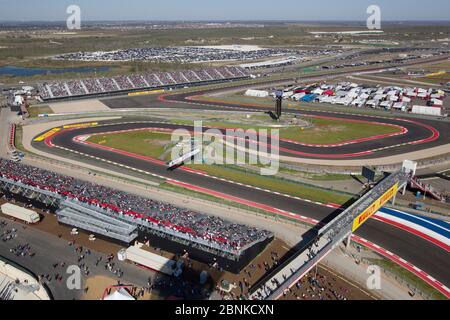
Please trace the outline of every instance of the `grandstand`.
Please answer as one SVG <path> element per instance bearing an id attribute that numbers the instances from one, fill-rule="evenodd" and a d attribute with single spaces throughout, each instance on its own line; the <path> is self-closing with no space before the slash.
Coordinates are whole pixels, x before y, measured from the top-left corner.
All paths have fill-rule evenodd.
<path id="1" fill-rule="evenodd" d="M 167 87 L 205 84 L 218 82 L 245 79 L 250 75 L 243 68 L 232 66 L 227 67 L 213 68 L 203 70 L 198 70 L 180 71 L 168 73 L 149 73 L 128 75 L 123 75 L 110 78 L 101 78 L 66 81 L 55 81 L 38 84 L 38 90 L 40 95 L 43 100 L 52 100 L 72 98 L 77 98 L 93 96 L 125 93 L 140 90 L 167 88 Z"/>
<path id="2" fill-rule="evenodd" d="M 219 266 L 229 271 L 237 273 L 259 254 L 273 238 L 273 233 L 239 224 L 185 209 L 175 207 L 169 204 L 155 201 L 102 186 L 93 184 L 44 170 L 6 160 L 0 158 L 0 193 L 13 197 L 24 197 L 38 203 L 57 208 L 58 222 L 77 227 L 127 244 L 137 239 L 143 242 L 149 241 L 151 245 L 173 252 L 187 251 L 193 259 L 208 263 L 217 262 Z"/>

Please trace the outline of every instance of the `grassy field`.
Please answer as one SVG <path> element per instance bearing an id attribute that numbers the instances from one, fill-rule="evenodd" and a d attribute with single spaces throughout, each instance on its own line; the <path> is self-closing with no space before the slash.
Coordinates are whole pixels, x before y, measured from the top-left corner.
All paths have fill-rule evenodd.
<path id="1" fill-rule="evenodd" d="M 355 179 L 349 174 L 345 174 L 325 173 L 321 174 L 317 173 L 311 173 L 292 169 L 284 167 L 280 167 L 280 173 L 292 174 L 293 175 L 298 176 L 305 179 L 313 181 L 339 181 L 350 180 Z M 356 176 L 356 178 L 361 178 L 360 176 Z"/>
<path id="2" fill-rule="evenodd" d="M 48 106 L 40 106 L 38 107 L 32 107 L 28 108 L 28 113 L 29 111 L 30 118 L 34 118 L 38 117 L 39 114 L 52 114 L 54 113 L 52 109 Z"/>
<path id="3" fill-rule="evenodd" d="M 385 259 L 371 259 L 372 263 L 379 266 L 383 269 L 387 270 L 391 272 L 396 276 L 403 280 L 432 299 L 439 300 L 446 300 L 445 296 L 432 287 L 412 273 L 405 269 L 401 266 L 389 260 Z"/>
<path id="4" fill-rule="evenodd" d="M 88 141 L 96 144 L 109 146 L 110 147 L 158 159 L 164 152 L 169 145 L 170 147 L 170 134 L 145 131 L 136 131 L 121 134 L 92 136 Z"/>
<path id="5" fill-rule="evenodd" d="M 365 138 L 379 135 L 395 133 L 399 132 L 399 128 L 378 124 L 359 122 L 348 122 L 329 119 L 305 117 L 303 118 L 313 126 L 306 128 L 302 128 L 291 126 L 280 128 L 280 138 L 307 144 L 336 144 L 346 142 L 351 140 Z M 242 122 L 230 121 L 209 121 L 206 119 L 202 125 L 206 127 L 218 127 L 231 128 L 252 129 L 258 130 L 263 129 L 270 129 L 270 126 L 265 126 L 245 125 L 244 119 Z M 179 120 L 173 121 L 179 124 L 192 125 L 193 121 Z M 276 125 L 276 122 L 271 123 L 267 115 L 267 122 Z"/>
<path id="6" fill-rule="evenodd" d="M 418 67 L 410 67 L 405 70 L 405 74 L 407 72 L 417 73 L 427 75 L 425 76 L 416 78 L 412 76 L 410 80 L 423 82 L 437 85 L 444 84 L 450 82 L 450 62 L 448 59 L 447 61 L 443 61 Z"/>
<path id="7" fill-rule="evenodd" d="M 315 118 L 310 119 L 314 127 L 310 129 L 307 129 L 301 132 L 290 130 L 283 135 L 288 139 L 313 144 L 331 144 L 343 142 L 351 140 L 369 137 L 378 135 L 395 133 L 399 131 L 399 129 L 394 127 L 382 125 L 365 123 L 351 122 L 338 122 L 334 120 Z"/>
<path id="8" fill-rule="evenodd" d="M 281 216 L 265 210 L 249 206 L 228 200 L 195 191 L 185 188 L 167 183 L 164 183 L 160 185 L 161 190 L 162 189 L 186 195 L 187 196 L 212 202 L 228 207 L 232 207 L 248 211 L 253 212 L 258 215 L 263 215 L 263 216 L 278 220 L 284 220 L 294 224 L 303 225 L 310 227 L 310 225 L 306 223 L 299 220 L 290 218 L 286 216 Z"/>
<path id="9" fill-rule="evenodd" d="M 446 73 L 440 75 L 424 77 L 420 78 L 413 79 L 415 80 L 428 83 L 440 85 L 441 84 L 445 85 L 446 84 L 450 82 L 450 72 L 446 72 Z"/>
<path id="10" fill-rule="evenodd" d="M 351 196 L 332 192 L 327 190 L 274 177 L 262 176 L 254 173 L 237 170 L 231 166 L 207 165 L 189 165 L 188 167 L 206 172 L 211 175 L 221 178 L 270 190 L 275 191 L 289 195 L 324 203 L 331 203 L 342 204 L 351 199 Z M 94 136 L 89 139 L 90 142 L 115 148 L 165 161 L 169 159 L 171 143 L 169 134 L 146 131 L 138 131 L 126 133 Z"/>
<path id="11" fill-rule="evenodd" d="M 350 200 L 350 196 L 335 193 L 318 188 L 307 186 L 291 181 L 281 179 L 276 177 L 262 176 L 257 174 L 235 170 L 228 167 L 214 165 L 210 166 L 206 165 L 191 165 L 192 168 L 204 171 L 211 175 L 241 183 L 261 188 L 279 192 L 285 194 L 324 203 L 330 203 L 343 204 Z"/>
<path id="12" fill-rule="evenodd" d="M 106 145 L 120 149 L 124 147 L 130 139 L 133 140 L 142 140 L 140 141 L 148 140 L 147 144 L 148 148 L 142 148 L 142 145 L 130 145 L 127 147 L 129 151 L 154 158 L 159 158 L 164 152 L 166 148 L 161 146 L 164 144 L 167 146 L 171 146 L 170 141 L 170 137 L 164 133 L 152 133 L 139 131 L 120 136 L 121 135 L 111 136 L 103 135 L 90 137 L 89 141 L 97 144 Z M 338 174 L 315 174 L 297 171 L 286 168 L 280 167 L 280 173 L 285 173 L 297 175 L 309 180 L 316 181 L 336 181 L 349 180 L 353 179 L 350 175 Z M 168 161 L 169 159 L 168 154 L 161 160 Z M 152 140 L 156 140 L 153 144 Z M 211 172 L 215 171 L 213 168 Z"/>

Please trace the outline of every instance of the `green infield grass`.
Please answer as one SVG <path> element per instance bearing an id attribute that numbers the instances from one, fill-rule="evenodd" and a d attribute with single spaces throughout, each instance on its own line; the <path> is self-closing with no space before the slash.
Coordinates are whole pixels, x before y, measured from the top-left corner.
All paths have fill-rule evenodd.
<path id="1" fill-rule="evenodd" d="M 325 189 L 319 188 L 272 176 L 264 176 L 251 172 L 247 172 L 239 168 L 233 168 L 234 166 L 211 165 L 201 164 L 193 164 L 187 166 L 194 169 L 203 171 L 210 175 L 228 180 L 282 193 L 288 195 L 319 202 L 341 204 L 345 203 L 351 199 L 350 195 L 330 191 Z M 171 154 L 170 152 L 173 145 L 169 134 L 144 130 L 117 134 L 91 136 L 88 141 L 94 143 L 150 157 L 164 161 L 169 160 Z"/>

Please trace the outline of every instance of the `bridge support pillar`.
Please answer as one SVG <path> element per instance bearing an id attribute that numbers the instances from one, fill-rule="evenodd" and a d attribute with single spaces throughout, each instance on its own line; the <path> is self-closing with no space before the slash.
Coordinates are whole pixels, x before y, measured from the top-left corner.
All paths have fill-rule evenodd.
<path id="1" fill-rule="evenodd" d="M 348 250 L 350 248 L 351 242 L 352 233 L 347 237 L 346 244 L 346 249 Z"/>
<path id="2" fill-rule="evenodd" d="M 392 199 L 392 205 L 394 206 L 396 202 L 396 198 L 397 194 L 396 193 Z"/>

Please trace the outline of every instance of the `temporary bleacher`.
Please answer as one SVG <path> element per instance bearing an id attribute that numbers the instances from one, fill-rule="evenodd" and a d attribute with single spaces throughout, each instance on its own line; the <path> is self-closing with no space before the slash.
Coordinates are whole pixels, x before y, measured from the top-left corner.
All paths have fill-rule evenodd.
<path id="1" fill-rule="evenodd" d="M 128 243 L 130 243 L 138 237 L 137 228 L 135 225 L 129 224 L 104 214 L 92 209 L 87 208 L 78 204 L 74 201 L 65 200 L 61 204 L 61 209 L 57 211 L 57 218 L 60 223 L 72 226 L 114 239 L 116 239 Z"/>

